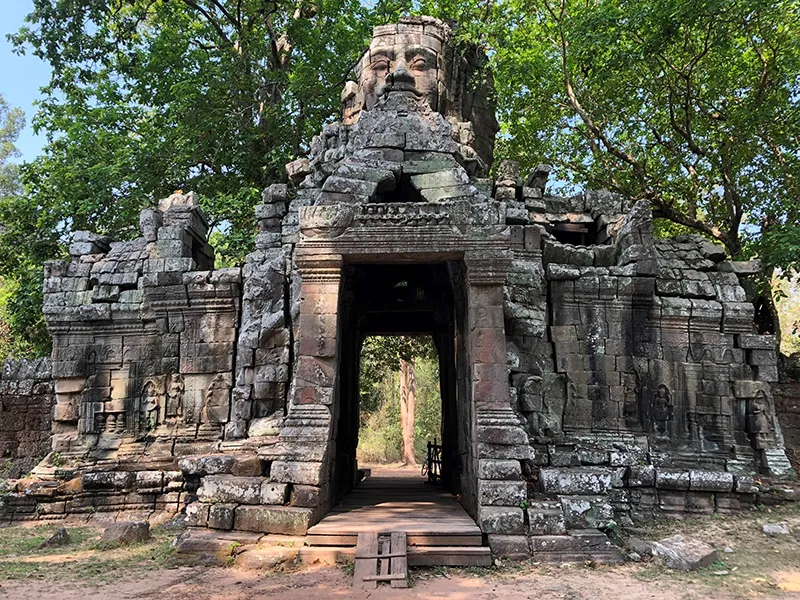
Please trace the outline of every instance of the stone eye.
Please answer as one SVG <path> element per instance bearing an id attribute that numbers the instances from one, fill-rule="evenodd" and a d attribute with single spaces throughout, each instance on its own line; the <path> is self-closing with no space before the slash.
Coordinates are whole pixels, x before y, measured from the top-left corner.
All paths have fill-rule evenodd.
<path id="1" fill-rule="evenodd" d="M 428 61 L 424 56 L 420 56 L 415 58 L 411 61 L 410 66 L 415 69 L 424 69 L 428 67 Z"/>
<path id="2" fill-rule="evenodd" d="M 371 65 L 372 70 L 380 71 L 381 70 L 389 70 L 389 60 L 383 59 L 374 61 Z"/>

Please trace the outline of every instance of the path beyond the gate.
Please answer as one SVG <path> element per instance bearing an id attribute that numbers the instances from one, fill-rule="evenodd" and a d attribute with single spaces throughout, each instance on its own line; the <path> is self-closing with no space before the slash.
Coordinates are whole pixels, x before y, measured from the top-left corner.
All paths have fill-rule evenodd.
<path id="1" fill-rule="evenodd" d="M 407 532 L 409 546 L 481 546 L 481 530 L 455 498 L 449 493 L 425 482 L 418 468 L 377 468 L 372 470 L 372 474 L 361 483 L 336 507 L 316 525 L 308 530 L 308 544 L 323 546 L 354 546 L 359 532 L 387 533 L 393 531 Z"/>

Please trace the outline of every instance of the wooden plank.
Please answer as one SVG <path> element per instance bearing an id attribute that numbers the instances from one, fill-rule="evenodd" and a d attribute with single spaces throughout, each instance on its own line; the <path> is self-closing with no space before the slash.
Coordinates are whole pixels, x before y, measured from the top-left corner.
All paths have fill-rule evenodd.
<path id="1" fill-rule="evenodd" d="M 393 552 L 381 553 L 373 555 L 356 555 L 355 558 L 390 558 L 403 557 L 407 555 L 405 551 L 403 552 L 396 552 L 398 553 Z"/>
<path id="2" fill-rule="evenodd" d="M 406 577 L 404 576 L 392 575 L 388 574 L 386 575 L 380 575 L 368 576 L 364 578 L 364 582 L 375 582 L 376 586 L 378 581 L 388 581 L 400 579 Z"/>
<path id="3" fill-rule="evenodd" d="M 368 577 L 373 576 L 377 573 L 377 559 L 360 559 L 355 561 L 354 570 L 354 587 L 359 587 L 367 589 L 373 589 L 377 587 L 377 581 L 365 579 Z M 357 554 L 359 551 L 365 554 L 376 554 L 378 550 L 378 535 L 373 532 L 359 533 L 357 544 Z"/>
<path id="4" fill-rule="evenodd" d="M 378 575 L 383 576 L 389 575 L 391 558 L 384 558 L 378 559 Z M 391 542 L 389 538 L 383 535 L 379 540 L 380 554 L 387 555 L 391 553 Z"/>
<path id="5" fill-rule="evenodd" d="M 407 553 L 407 540 L 405 532 L 391 532 L 391 548 L 392 552 L 402 552 L 402 556 L 395 557 L 391 563 L 391 571 L 392 575 L 403 575 L 403 580 L 395 579 L 391 581 L 391 588 L 404 588 L 408 587 L 408 573 L 406 553 Z"/>

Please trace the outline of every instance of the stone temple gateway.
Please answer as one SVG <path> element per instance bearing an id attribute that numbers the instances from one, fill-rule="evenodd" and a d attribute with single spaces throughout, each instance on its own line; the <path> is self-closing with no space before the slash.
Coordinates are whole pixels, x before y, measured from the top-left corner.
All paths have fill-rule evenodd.
<path id="1" fill-rule="evenodd" d="M 52 518 L 78 513 L 185 513 L 194 527 L 302 535 L 357 484 L 359 346 L 368 334 L 431 333 L 440 353 L 444 482 L 475 520 L 494 555 L 533 555 L 542 560 L 614 556 L 601 529 L 668 513 L 728 511 L 756 503 L 767 479 L 792 478 L 769 384 L 777 379 L 775 338 L 755 333 L 748 278 L 758 265 L 728 261 L 723 249 L 698 236 L 656 240 L 650 208 L 604 191 L 564 198 L 546 195 L 547 167 L 522 177 L 515 162 L 502 162 L 488 180 L 497 126 L 484 56 L 474 48 L 457 48 L 448 25 L 422 16 L 378 28 L 343 95 L 343 120 L 326 126 L 312 142 L 310 156 L 286 165 L 291 184 L 270 185 L 256 209 L 259 225 L 255 249 L 240 268 L 214 270 L 206 220 L 194 194 L 176 193 L 141 215 L 141 238 L 119 243 L 87 232 L 76 234 L 69 261 L 51 261 L 46 267 L 44 310 L 53 339 L 52 370 L 55 386 L 51 455 L 36 468 L 24 494 L 11 495 L 1 509 L 10 518 Z"/>

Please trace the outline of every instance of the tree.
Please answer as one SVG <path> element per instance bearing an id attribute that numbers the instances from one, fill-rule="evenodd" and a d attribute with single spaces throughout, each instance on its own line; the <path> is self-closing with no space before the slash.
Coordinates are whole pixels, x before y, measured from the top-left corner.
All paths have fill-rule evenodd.
<path id="1" fill-rule="evenodd" d="M 415 358 L 432 358 L 437 355 L 431 336 L 371 336 L 365 340 L 361 355 L 362 365 L 362 380 L 360 384 L 363 398 L 370 398 L 364 391 L 372 387 L 372 383 L 386 370 L 400 371 L 400 409 L 402 436 L 401 460 L 405 465 L 417 465 L 414 451 L 415 433 L 416 383 Z"/>
<path id="2" fill-rule="evenodd" d="M 57 256 L 58 246 L 47 245 L 43 246 L 38 235 L 38 229 L 30 224 L 49 218 L 36 207 L 29 204 L 20 181 L 20 167 L 10 160 L 20 155 L 15 144 L 24 125 L 24 114 L 20 108 L 11 108 L 0 95 L 0 250 L 0 346 L 0 355 L 7 357 L 24 357 L 46 352 L 48 348 L 48 338 L 45 328 L 41 309 L 42 295 L 41 261 Z"/>
<path id="3" fill-rule="evenodd" d="M 45 131 L 48 141 L 42 155 L 20 170 L 26 193 L 7 197 L 0 208 L 0 219 L 14 228 L 0 239 L 1 268 L 21 283 L 12 300 L 30 311 L 26 319 L 39 325 L 35 335 L 40 352 L 48 351 L 41 313 L 41 265 L 44 260 L 57 257 L 76 230 L 89 229 L 123 240 L 138 235 L 138 212 L 178 189 L 197 191 L 213 230 L 219 264 L 236 265 L 250 249 L 255 230 L 253 210 L 264 187 L 285 177 L 282 165 L 307 150 L 306 143 L 339 108 L 339 95 L 347 76 L 369 39 L 372 25 L 404 12 L 404 2 L 379 2 L 369 8 L 355 0 L 268 2 L 261 0 L 85 0 L 36 0 L 24 27 L 10 37 L 17 53 L 31 52 L 49 64 L 52 73 L 33 121 L 35 131 Z"/>
<path id="4" fill-rule="evenodd" d="M 798 221 L 800 110 L 797 74 L 800 70 L 800 10 L 795 2 L 712 0 L 700 3 L 687 0 L 609 0 L 593 3 L 565 0 L 523 0 L 514 3 L 517 22 L 497 33 L 495 62 L 505 129 L 514 135 L 502 141 L 504 153 L 519 155 L 529 164 L 543 159 L 560 166 L 569 180 L 650 200 L 656 214 L 722 242 L 733 256 L 743 248 L 742 228 L 745 221 L 758 230 L 764 219 L 780 225 Z"/>
<path id="5" fill-rule="evenodd" d="M 25 178 L 35 197 L 48 200 L 49 208 L 69 222 L 69 231 L 90 228 L 116 236 L 134 236 L 139 210 L 179 188 L 197 191 L 213 226 L 223 226 L 226 233 L 218 250 L 223 257 L 235 261 L 245 254 L 254 229 L 252 209 L 263 187 L 284 177 L 283 165 L 295 155 L 303 153 L 310 138 L 338 108 L 340 89 L 369 37 L 372 24 L 382 17 L 382 3 L 370 11 L 354 0 L 336 0 L 324 3 L 227 0 L 162 0 L 102 1 L 40 0 L 26 20 L 30 24 L 11 37 L 18 53 L 31 50 L 50 65 L 52 70 L 34 125 L 49 135 L 44 155 L 28 167 Z"/>

